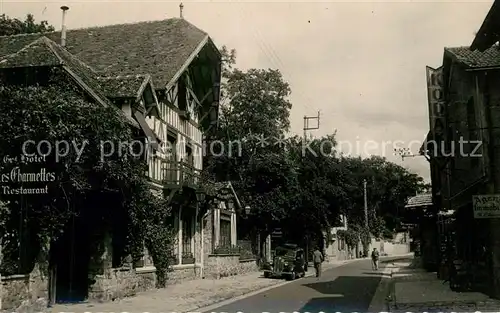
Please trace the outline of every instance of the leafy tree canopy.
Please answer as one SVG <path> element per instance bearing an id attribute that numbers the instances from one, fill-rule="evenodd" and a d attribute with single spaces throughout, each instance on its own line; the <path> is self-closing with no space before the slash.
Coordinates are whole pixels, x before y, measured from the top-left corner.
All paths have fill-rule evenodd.
<path id="1" fill-rule="evenodd" d="M 27 15 L 24 21 L 16 18 L 11 18 L 3 14 L 0 17 L 0 36 L 7 36 L 21 34 L 41 33 L 46 32 L 51 32 L 55 30 L 54 26 L 49 25 L 47 21 L 35 22 L 34 16 L 31 14 Z"/>
<path id="2" fill-rule="evenodd" d="M 288 99 L 291 89 L 278 70 L 253 69 L 242 71 L 235 68 L 236 51 L 223 47 L 222 52 L 224 62 L 223 71 L 224 79 L 220 126 L 217 140 L 225 143 L 224 151 L 207 157 L 205 171 L 211 173 L 217 180 L 231 180 L 242 201 L 253 209 L 247 224 L 266 233 L 279 226 L 293 241 L 294 237 L 298 240 L 306 234 L 319 238 L 322 231 L 338 225 L 340 213 L 348 216 L 348 222 L 353 226 L 348 230 L 363 240 L 368 239 L 364 223 L 363 179 L 367 181 L 370 232 L 378 237 L 388 236 L 399 227 L 399 214 L 403 209 L 407 199 L 423 188 L 423 181 L 421 177 L 381 157 L 362 158 L 339 155 L 336 151 L 336 133 L 308 141 L 296 136 L 285 138 L 290 126 L 289 116 L 292 105 Z"/>

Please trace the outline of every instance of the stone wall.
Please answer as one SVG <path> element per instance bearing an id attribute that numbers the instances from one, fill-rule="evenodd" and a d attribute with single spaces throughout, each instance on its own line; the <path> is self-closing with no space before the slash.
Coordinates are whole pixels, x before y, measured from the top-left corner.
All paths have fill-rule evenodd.
<path id="1" fill-rule="evenodd" d="M 205 276 L 211 278 L 219 279 L 223 277 L 237 275 L 257 271 L 259 270 L 256 260 L 251 259 L 247 260 L 240 260 L 239 255 L 212 255 L 214 254 L 208 256 L 205 272 Z"/>
<path id="2" fill-rule="evenodd" d="M 7 310 L 14 310 L 20 306 L 23 301 L 23 299 L 27 299 L 31 298 L 29 287 L 29 275 L 14 275 L 2 277 L 2 309 Z"/>
<path id="3" fill-rule="evenodd" d="M 104 274 L 95 277 L 95 282 L 91 287 L 89 291 L 89 300 L 100 301 L 110 301 L 121 298 L 132 296 L 140 292 L 156 288 L 156 270 L 154 266 L 149 266 L 135 269 L 122 268 L 106 270 Z M 199 277 L 200 265 L 179 265 L 175 266 L 167 274 L 168 279 L 166 284 L 176 284 L 183 281 L 195 279 Z"/>
<path id="4" fill-rule="evenodd" d="M 133 269 L 129 268 L 113 268 L 109 269 L 105 269 L 103 274 L 94 276 L 95 283 L 89 287 L 89 300 L 110 301 L 121 298 L 134 295 L 139 291 L 139 278 Z"/>
<path id="5" fill-rule="evenodd" d="M 156 287 L 156 269 L 153 267 L 147 267 L 149 268 L 137 269 L 136 270 L 137 279 L 138 285 L 138 291 L 144 291 L 148 290 L 153 289 Z"/>
<path id="6" fill-rule="evenodd" d="M 200 272 L 200 268 L 199 264 L 188 264 L 184 265 L 179 265 L 173 266 L 171 271 L 168 272 L 168 284 L 175 284 L 183 281 L 197 279 L 195 278 L 199 278 Z"/>
<path id="7" fill-rule="evenodd" d="M 247 273 L 259 271 L 259 268 L 255 259 L 250 259 L 248 260 L 239 260 L 239 265 L 238 274 L 242 274 Z"/>
<path id="8" fill-rule="evenodd" d="M 388 256 L 395 255 L 399 255 L 406 254 L 410 252 L 410 244 L 408 243 L 409 244 L 396 243 L 384 242 L 384 251 Z"/>
<path id="9" fill-rule="evenodd" d="M 205 276 L 207 277 L 219 279 L 223 277 L 231 276 L 237 274 L 239 269 L 239 255 L 214 255 L 212 254 L 208 256 L 205 271 Z"/>
<path id="10" fill-rule="evenodd" d="M 46 311 L 48 298 L 48 277 L 41 272 L 39 267 L 37 264 L 31 274 L 27 275 L 16 275 L 1 277 L 2 287 L 2 310 L 12 312 L 25 312 L 29 311 L 40 312 Z"/>

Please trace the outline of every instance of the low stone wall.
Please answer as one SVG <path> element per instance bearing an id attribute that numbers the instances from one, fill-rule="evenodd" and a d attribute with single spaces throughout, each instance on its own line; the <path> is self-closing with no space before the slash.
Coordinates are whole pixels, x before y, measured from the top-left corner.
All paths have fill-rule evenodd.
<path id="1" fill-rule="evenodd" d="M 106 269 L 103 274 L 94 276 L 95 283 L 89 288 L 89 293 L 88 300 L 109 301 L 121 298 L 134 295 L 138 292 L 139 282 L 139 278 L 133 269 L 128 267 L 126 268 L 116 268 Z"/>
<path id="2" fill-rule="evenodd" d="M 229 276 L 235 275 L 238 273 L 239 265 L 239 255 L 233 255 L 229 254 L 225 255 L 212 255 L 214 254 L 208 256 L 206 268 L 206 276 L 209 277 L 218 279 Z"/>
<path id="3" fill-rule="evenodd" d="M 7 310 L 14 310 L 20 306 L 23 301 L 23 299 L 27 299 L 31 298 L 29 287 L 29 275 L 14 275 L 2 277 L 2 309 Z"/>
<path id="4" fill-rule="evenodd" d="M 388 254 L 389 256 L 392 255 L 397 255 L 406 254 L 410 252 L 410 246 L 409 244 L 395 243 L 396 244 L 386 242 L 385 244 L 384 242 L 384 252 Z"/>
<path id="5" fill-rule="evenodd" d="M 240 261 L 240 256 L 238 255 L 226 254 L 228 255 L 210 255 L 209 254 L 205 271 L 207 277 L 219 279 L 223 277 L 231 276 L 255 271 L 259 271 L 256 260 L 252 259 Z"/>
<path id="6" fill-rule="evenodd" d="M 89 294 L 89 300 L 94 301 L 112 301 L 116 299 L 132 296 L 140 292 L 156 288 L 157 279 L 156 274 L 156 270 L 154 266 L 133 269 L 127 268 L 116 268 L 106 270 L 104 274 L 94 277 L 95 283 L 90 287 Z M 192 264 L 188 265 L 176 265 L 167 274 L 168 279 L 167 284 L 175 284 L 183 281 L 195 279 L 199 276 L 199 265 Z"/>
<path id="7" fill-rule="evenodd" d="M 148 266 L 150 267 L 140 268 L 136 269 L 136 273 L 138 280 L 138 291 L 144 291 L 156 288 L 156 268 L 153 266 Z"/>
<path id="8" fill-rule="evenodd" d="M 259 267 L 258 267 L 256 259 L 250 259 L 246 260 L 239 260 L 239 267 L 238 274 L 242 274 L 247 273 L 259 271 Z"/>
<path id="9" fill-rule="evenodd" d="M 30 275 L 14 275 L 1 277 L 2 287 L 1 301 L 2 305 L 2 311 L 17 312 L 28 312 L 26 311 L 42 312 L 47 311 L 48 289 L 48 278 L 42 274 L 38 266 L 36 266 Z"/>
<path id="10" fill-rule="evenodd" d="M 93 277 L 95 282 L 89 287 L 89 300 L 104 302 L 132 296 L 140 292 L 156 288 L 156 270 L 154 266 L 133 269 L 129 267 L 105 269 L 102 273 Z M 42 312 L 47 311 L 48 287 L 48 280 L 37 268 L 29 275 L 16 275 L 1 278 L 2 284 L 2 310 L 12 312 Z M 256 260 L 239 260 L 239 255 L 210 255 L 207 261 L 206 274 L 212 278 L 217 278 L 258 271 Z M 199 278 L 200 264 L 191 264 L 189 265 L 175 265 L 168 274 L 168 284 L 174 284 L 184 281 Z"/>
<path id="11" fill-rule="evenodd" d="M 167 284 L 171 285 L 179 283 L 184 281 L 196 279 L 199 277 L 200 269 L 200 264 L 190 264 L 188 265 L 174 265 L 171 269 L 167 274 Z M 136 268 L 136 273 L 138 281 L 138 291 L 144 291 L 156 288 L 156 269 L 153 265 L 145 267 Z"/>
<path id="12" fill-rule="evenodd" d="M 173 266 L 171 271 L 167 273 L 168 277 L 168 284 L 175 284 L 184 281 L 191 280 L 199 278 L 200 272 L 200 264 L 186 264 L 184 265 L 177 265 Z"/>

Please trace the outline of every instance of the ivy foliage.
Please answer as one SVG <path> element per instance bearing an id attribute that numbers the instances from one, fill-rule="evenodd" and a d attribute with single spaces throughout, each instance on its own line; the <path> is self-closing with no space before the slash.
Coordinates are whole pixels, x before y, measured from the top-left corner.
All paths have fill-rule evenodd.
<path id="1" fill-rule="evenodd" d="M 346 229 L 348 230 L 339 230 L 337 233 L 339 239 L 344 240 L 349 249 L 356 247 L 360 239 L 360 235 L 355 230 L 351 229 Z"/>
<path id="2" fill-rule="evenodd" d="M 55 69 L 37 75 L 51 78 L 40 85 L 27 85 L 21 81 L 4 81 L 0 88 L 0 142 L 0 159 L 19 156 L 24 153 L 47 154 L 43 163 L 0 162 L 0 173 L 8 173 L 17 166 L 23 173 L 39 172 L 41 168 L 56 173 L 56 180 L 48 183 L 48 194 L 12 195 L 2 194 L 0 199 L 4 204 L 0 213 L 0 234 L 4 240 L 4 261 L 2 265 L 2 274 L 29 273 L 32 269 L 37 257 L 49 244 L 57 241 L 64 233 L 69 222 L 75 217 L 88 222 L 95 238 L 101 238 L 109 232 L 123 244 L 116 249 L 121 250 L 121 264 L 128 254 L 137 259 L 142 255 L 144 243 L 151 253 L 159 275 L 159 285 L 164 285 L 169 261 L 172 238 L 167 225 L 171 213 L 163 197 L 154 194 L 145 174 L 147 169 L 143 156 L 139 156 L 128 144 L 141 137 L 137 129 L 130 126 L 119 109 L 96 103 L 78 87 L 70 83 L 65 73 Z M 11 188 L 22 186 L 27 187 L 28 183 L 8 182 Z"/>

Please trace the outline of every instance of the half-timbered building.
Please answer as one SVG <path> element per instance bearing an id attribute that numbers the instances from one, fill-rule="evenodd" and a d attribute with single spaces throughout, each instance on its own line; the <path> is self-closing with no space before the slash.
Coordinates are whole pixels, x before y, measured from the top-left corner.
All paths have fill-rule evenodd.
<path id="1" fill-rule="evenodd" d="M 146 157 L 151 188 L 168 199 L 173 212 L 176 241 L 173 250 L 173 271 L 168 275 L 171 280 L 202 277 L 204 267 L 211 268 L 209 257 L 215 246 L 221 243 L 232 246 L 236 245 L 236 212 L 239 202 L 230 184 L 219 187 L 219 191 L 228 195 L 217 200 L 213 208 L 200 210 L 204 195 L 199 176 L 203 162 L 203 138 L 217 126 L 221 71 L 221 55 L 209 35 L 180 17 L 165 20 L 71 30 L 41 34 L 28 34 L 0 37 L 0 64 L 2 69 L 13 71 L 19 68 L 61 66 L 70 76 L 68 83 L 74 83 L 81 88 L 97 102 L 118 107 L 119 114 L 123 115 L 140 136 L 147 137 L 152 148 Z M 112 271 L 114 261 L 108 259 L 109 271 L 91 286 L 86 297 L 106 300 L 152 287 L 155 268 L 146 250 L 143 260 L 134 265 L 133 273 L 125 274 L 119 271 Z M 37 58 L 38 65 L 29 58 L 42 51 L 44 58 Z M 68 254 L 68 264 L 79 258 Z M 54 285 L 49 290 L 60 293 Z M 136 278 L 142 274 L 146 278 Z"/>

